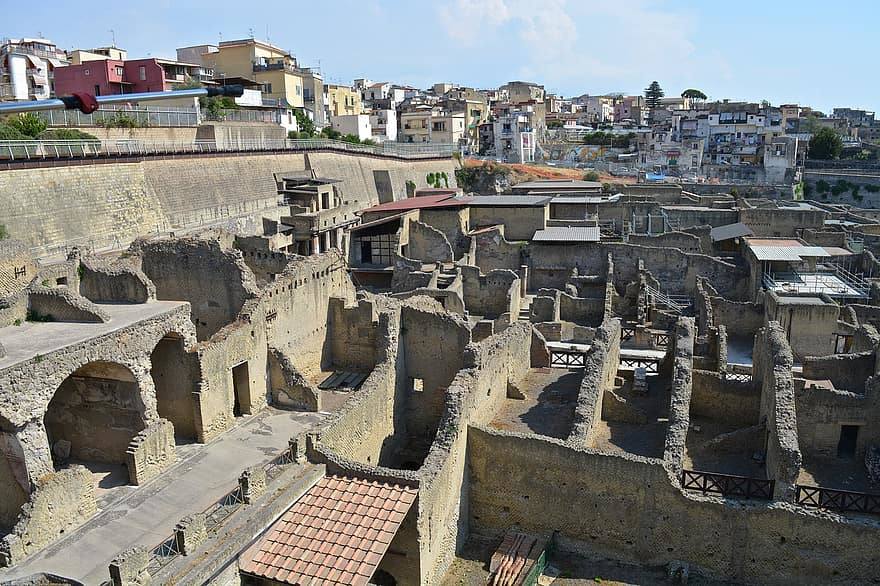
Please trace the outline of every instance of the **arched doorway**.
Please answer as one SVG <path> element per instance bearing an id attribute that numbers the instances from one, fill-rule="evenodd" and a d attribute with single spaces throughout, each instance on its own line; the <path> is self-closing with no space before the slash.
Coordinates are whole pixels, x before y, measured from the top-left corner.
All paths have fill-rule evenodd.
<path id="1" fill-rule="evenodd" d="M 11 422 L 0 416 L 0 534 L 8 532 L 15 525 L 23 505 L 28 501 L 30 490 L 27 472 L 24 460 L 24 454 Z"/>
<path id="2" fill-rule="evenodd" d="M 195 386 L 194 370 L 197 366 L 192 355 L 186 352 L 184 338 L 173 332 L 168 334 L 159 341 L 151 354 L 151 374 L 156 390 L 157 409 L 159 416 L 169 421 L 173 424 L 177 441 L 188 441 L 197 439 L 195 423 L 195 403 L 193 397 Z"/>
<path id="3" fill-rule="evenodd" d="M 70 463 L 80 463 L 96 473 L 106 474 L 99 486 L 110 486 L 128 483 L 128 472 L 124 469 L 127 448 L 133 437 L 145 428 L 145 408 L 138 383 L 131 371 L 116 363 L 97 361 L 80 367 L 63 381 L 50 402 L 44 418 L 44 422 L 54 465 L 58 469 Z"/>

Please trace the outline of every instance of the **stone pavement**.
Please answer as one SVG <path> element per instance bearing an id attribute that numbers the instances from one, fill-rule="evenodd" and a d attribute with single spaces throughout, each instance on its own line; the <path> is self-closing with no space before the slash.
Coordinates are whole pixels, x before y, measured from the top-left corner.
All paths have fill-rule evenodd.
<path id="1" fill-rule="evenodd" d="M 282 411 L 270 407 L 256 415 L 248 417 L 238 425 L 208 444 L 179 446 L 179 462 L 156 479 L 141 487 L 120 487 L 124 492 L 121 497 L 107 499 L 110 503 L 93 518 L 70 534 L 17 566 L 0 570 L 0 581 L 45 572 L 72 578 L 90 585 L 99 584 L 109 579 L 108 564 L 121 551 L 136 545 L 152 548 L 170 535 L 176 523 L 185 516 L 203 510 L 235 487 L 237 478 L 245 468 L 269 460 L 288 445 L 289 439 L 319 422 L 324 416 L 316 413 Z"/>

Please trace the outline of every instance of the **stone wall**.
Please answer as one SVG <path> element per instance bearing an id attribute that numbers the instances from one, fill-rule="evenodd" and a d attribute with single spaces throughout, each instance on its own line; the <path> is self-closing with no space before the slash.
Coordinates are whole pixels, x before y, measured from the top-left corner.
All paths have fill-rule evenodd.
<path id="1" fill-rule="evenodd" d="M 595 557 L 609 557 L 641 565 L 656 566 L 683 562 L 714 577 L 750 583 L 865 582 L 877 576 L 872 554 L 880 526 L 875 520 L 849 519 L 779 503 L 743 501 L 727 504 L 721 499 L 682 492 L 660 461 L 627 455 L 609 455 L 574 447 L 554 439 L 524 435 L 473 426 L 468 430 L 469 514 L 472 532 L 497 539 L 512 526 L 531 533 L 559 532 L 558 547 Z"/>
<path id="2" fill-rule="evenodd" d="M 753 378 L 761 387 L 760 423 L 766 427 L 768 434 L 766 468 L 768 477 L 775 480 L 775 499 L 793 501 L 795 497 L 795 485 L 800 471 L 802 460 L 798 438 L 794 386 L 792 374 L 793 358 L 783 330 L 777 322 L 770 322 L 755 335 Z"/>
<path id="3" fill-rule="evenodd" d="M 100 323 L 109 321 L 109 315 L 102 309 L 84 297 L 79 296 L 66 288 L 57 288 L 35 287 L 28 291 L 28 301 L 29 311 L 35 316 L 42 318 L 48 318 L 54 321 Z"/>
<path id="4" fill-rule="evenodd" d="M 672 365 L 672 374 L 668 423 L 663 458 L 675 475 L 681 474 L 685 454 L 687 434 L 690 426 L 690 408 L 693 380 L 692 376 L 695 327 L 693 318 L 681 317 L 675 327 L 673 348 L 671 353 Z"/>
<path id="5" fill-rule="evenodd" d="M 720 420 L 745 427 L 757 424 L 759 420 L 760 404 L 760 389 L 749 383 L 725 379 L 724 373 L 695 369 L 693 373 L 693 386 L 690 403 L 690 413 L 697 416 L 706 417 Z"/>
<path id="6" fill-rule="evenodd" d="M 703 253 L 699 236 L 694 235 L 683 232 L 674 231 L 658 235 L 646 235 L 632 234 L 628 236 L 627 242 L 631 244 L 644 246 L 657 247 L 677 248 L 684 252 L 695 253 Z"/>
<path id="7" fill-rule="evenodd" d="M 863 459 L 867 448 L 877 445 L 880 440 L 880 426 L 876 423 L 880 417 L 880 380 L 873 376 L 869 381 L 864 392 L 855 392 L 811 385 L 809 380 L 805 381 L 795 380 L 803 385 L 795 395 L 799 446 L 805 454 L 822 456 L 828 458 L 836 458 L 842 425 L 858 425 L 859 429 L 855 449 L 857 459 Z"/>
<path id="8" fill-rule="evenodd" d="M 577 447 L 590 446 L 594 423 L 602 416 L 602 403 L 605 392 L 612 390 L 619 364 L 621 333 L 620 319 L 608 317 L 602 324 L 597 331 L 591 347 L 585 357 L 584 377 L 581 382 L 574 414 L 571 432 L 566 440 L 568 444 Z"/>
<path id="9" fill-rule="evenodd" d="M 86 259 L 81 262 L 79 293 L 93 302 L 144 303 L 156 297 L 156 287 L 143 272 L 136 263 L 117 263 L 113 264 L 101 262 L 97 259 Z"/>
<path id="10" fill-rule="evenodd" d="M 806 356 L 802 362 L 802 377 L 806 379 L 821 380 L 829 380 L 836 389 L 862 394 L 865 389 L 865 382 L 875 374 L 876 356 L 874 350 L 857 353 L 832 355 L 824 356 Z"/>
<path id="11" fill-rule="evenodd" d="M 503 314 L 515 314 L 519 311 L 520 301 L 520 279 L 514 271 L 497 269 L 482 276 L 478 267 L 466 266 L 461 266 L 462 288 L 465 307 L 469 314 L 483 316 L 487 318 L 496 318 Z"/>
<path id="12" fill-rule="evenodd" d="M 409 258 L 427 263 L 438 262 L 449 262 L 453 260 L 453 249 L 445 235 L 439 230 L 425 223 L 415 220 L 410 220 L 409 235 L 409 242 L 407 252 Z"/>
<path id="13" fill-rule="evenodd" d="M 345 200 L 362 209 L 380 202 L 373 171 L 388 171 L 392 183 L 394 199 L 406 198 L 406 180 L 412 180 L 420 187 L 426 187 L 426 174 L 432 172 L 446 172 L 454 184 L 454 159 L 423 160 L 409 161 L 343 153 L 266 153 L 251 154 L 236 153 L 168 158 L 148 158 L 132 162 L 98 162 L 82 165 L 64 165 L 0 171 L 0 192 L 9 195 L 0 202 L 0 215 L 13 237 L 22 240 L 28 247 L 40 247 L 44 253 L 58 252 L 66 246 L 123 247 L 138 236 L 171 230 L 188 229 L 220 222 L 260 229 L 262 222 L 241 219 L 257 215 L 264 210 L 277 209 L 278 197 L 274 174 L 314 169 L 319 176 L 342 179 L 340 186 Z"/>
<path id="14" fill-rule="evenodd" d="M 505 237 L 503 227 L 481 231 L 473 236 L 471 242 L 471 254 L 472 262 L 479 267 L 484 274 L 497 269 L 506 269 L 518 271 L 523 263 L 522 252 L 528 245 L 524 242 L 509 242 Z"/>

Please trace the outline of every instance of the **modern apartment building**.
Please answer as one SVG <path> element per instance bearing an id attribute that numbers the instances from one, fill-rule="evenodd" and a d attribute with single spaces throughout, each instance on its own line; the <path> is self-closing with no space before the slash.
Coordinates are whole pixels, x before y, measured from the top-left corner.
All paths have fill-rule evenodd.
<path id="1" fill-rule="evenodd" d="M 56 69 L 69 63 L 67 55 L 48 39 L 6 39 L 0 42 L 0 101 L 17 100 L 47 99 L 56 95 L 54 84 L 54 73 Z"/>

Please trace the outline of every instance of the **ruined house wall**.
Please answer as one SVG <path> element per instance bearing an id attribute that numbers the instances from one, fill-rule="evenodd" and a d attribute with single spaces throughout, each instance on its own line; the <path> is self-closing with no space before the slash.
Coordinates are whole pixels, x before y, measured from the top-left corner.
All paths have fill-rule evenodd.
<path id="1" fill-rule="evenodd" d="M 803 369 L 802 374 L 803 378 L 815 380 L 830 380 L 836 389 L 848 391 L 860 394 L 864 392 L 867 379 L 875 374 L 875 365 L 876 357 L 874 351 L 866 351 L 859 353 L 805 357 L 802 362 Z"/>
<path id="2" fill-rule="evenodd" d="M 469 251 L 470 245 L 470 238 L 466 236 L 470 219 L 470 208 L 465 207 L 460 209 L 450 208 L 426 208 L 419 211 L 419 220 L 429 225 L 443 233 L 452 247 L 456 260 Z"/>
<path id="3" fill-rule="evenodd" d="M 259 284 L 263 285 L 272 281 L 277 274 L 281 273 L 291 259 L 287 253 L 269 249 L 269 240 L 261 236 L 240 236 L 236 235 L 234 239 L 234 248 L 241 251 L 244 262 L 250 268 Z"/>
<path id="4" fill-rule="evenodd" d="M 103 263 L 94 258 L 81 261 L 79 294 L 94 302 L 144 303 L 156 297 L 156 287 L 135 263 L 119 263 L 113 264 Z"/>
<path id="5" fill-rule="evenodd" d="M 835 349 L 835 334 L 840 307 L 829 300 L 812 304 L 787 304 L 783 302 L 784 298 L 780 298 L 772 293 L 765 297 L 766 321 L 777 321 L 785 332 L 794 355 L 802 360 L 807 356 L 824 356 L 833 353 Z"/>
<path id="6" fill-rule="evenodd" d="M 423 222 L 416 220 L 409 220 L 409 239 L 406 257 L 424 262 L 449 262 L 453 260 L 454 256 L 453 250 L 447 237 L 439 230 Z"/>
<path id="7" fill-rule="evenodd" d="M 680 474 L 685 456 L 686 440 L 690 422 L 690 408 L 693 380 L 692 374 L 695 327 L 693 318 L 681 317 L 676 324 L 675 329 L 674 347 L 670 357 L 673 361 L 669 413 L 669 421 L 665 441 L 663 458 L 669 465 L 674 474 Z"/>
<path id="8" fill-rule="evenodd" d="M 751 336 L 764 325 L 764 308 L 762 304 L 745 301 L 735 301 L 716 295 L 710 296 L 713 319 L 715 325 L 724 325 L 729 335 L 744 336 Z"/>
<path id="9" fill-rule="evenodd" d="M 798 440 L 794 385 L 792 374 L 793 357 L 783 330 L 777 322 L 770 322 L 756 334 L 754 350 L 753 378 L 761 387 L 760 423 L 764 425 L 768 434 L 766 464 L 768 478 L 775 479 L 775 499 L 792 501 L 795 497 L 794 489 L 802 461 Z"/>
<path id="10" fill-rule="evenodd" d="M 465 362 L 465 347 L 471 342 L 470 331 L 465 321 L 456 315 L 439 312 L 426 306 L 409 305 L 425 298 L 412 298 L 401 310 L 401 335 L 406 377 L 422 379 L 424 390 L 411 393 L 406 406 L 406 414 L 410 435 L 430 442 L 441 419 L 448 387 Z"/>
<path id="11" fill-rule="evenodd" d="M 824 220 L 829 217 L 829 213 L 822 210 L 801 210 L 789 208 L 756 208 L 742 207 L 739 213 L 740 221 L 750 228 L 756 237 L 779 236 L 785 237 L 792 236 L 797 236 L 800 230 L 807 228 L 821 229 L 824 225 Z"/>
<path id="12" fill-rule="evenodd" d="M 506 399 L 508 385 L 517 385 L 528 371 L 531 340 L 531 327 L 523 323 L 516 323 L 502 332 L 474 345 L 473 363 L 459 373 L 450 385 L 443 416 L 436 438 L 420 472 L 419 523 L 422 574 L 420 584 L 434 584 L 439 582 L 455 555 L 465 543 L 469 529 L 469 482 L 466 469 L 467 430 L 471 422 L 485 423 L 493 418 L 498 406 Z"/>
<path id="13" fill-rule="evenodd" d="M 723 374 L 719 372 L 695 369 L 693 373 L 693 386 L 690 403 L 690 415 L 706 417 L 736 424 L 745 427 L 757 424 L 759 420 L 760 404 L 760 389 L 749 383 L 730 380 L 726 379 Z"/>
<path id="14" fill-rule="evenodd" d="M 494 270 L 482 276 L 478 267 L 462 266 L 461 273 L 465 308 L 469 314 L 480 315 L 489 318 L 495 318 L 506 313 L 515 314 L 519 311 L 520 299 L 520 280 L 515 272 L 508 270 Z"/>
<path id="15" fill-rule="evenodd" d="M 689 253 L 702 253 L 700 238 L 697 236 L 683 232 L 674 231 L 658 235 L 647 235 L 633 234 L 629 235 L 627 241 L 629 244 L 654 247 L 676 248 Z"/>
<path id="16" fill-rule="evenodd" d="M 470 210 L 470 225 L 472 229 L 501 224 L 505 226 L 505 236 L 509 241 L 531 240 L 535 232 L 546 227 L 549 216 L 549 206 L 539 206 L 506 207 L 498 206 L 472 206 Z"/>
<path id="17" fill-rule="evenodd" d="M 472 532 L 498 538 L 512 525 L 531 533 L 558 531 L 560 548 L 594 556 L 610 557 L 641 565 L 659 566 L 683 560 L 715 576 L 746 582 L 774 583 L 852 581 L 868 581 L 877 575 L 872 553 L 880 530 L 876 521 L 845 519 L 785 504 L 742 501 L 727 505 L 720 499 L 681 492 L 660 461 L 628 455 L 608 455 L 574 447 L 554 439 L 512 433 L 481 427 L 468 430 L 469 510 Z"/>
<path id="18" fill-rule="evenodd" d="M 611 254 L 615 263 L 614 278 L 616 287 L 621 291 L 630 282 L 638 280 L 638 261 L 642 260 L 660 282 L 665 291 L 676 294 L 694 292 L 698 275 L 704 277 L 718 290 L 722 290 L 737 298 L 746 293 L 745 283 L 739 269 L 735 266 L 708 256 L 684 253 L 676 249 L 653 248 L 627 244 L 589 244 L 558 246 L 532 242 L 527 249 L 527 254 L 532 287 L 562 288 L 569 277 L 572 268 L 577 268 L 579 274 L 594 275 L 605 275 L 607 256 Z"/>
<path id="19" fill-rule="evenodd" d="M 234 320 L 247 299 L 255 298 L 259 293 L 253 273 L 244 262 L 240 251 L 222 248 L 220 242 L 211 238 L 181 238 L 144 242 L 139 246 L 142 259 L 142 270 L 156 286 L 156 298 L 163 300 L 189 300 L 199 340 L 206 340 L 223 327 Z"/>
<path id="20" fill-rule="evenodd" d="M 798 437 L 800 449 L 807 454 L 829 457 L 836 457 L 841 425 L 860 425 L 856 446 L 856 457 L 862 459 L 867 447 L 880 443 L 880 427 L 877 423 L 880 418 L 880 386 L 877 379 L 872 379 L 865 393 L 831 389 L 811 386 L 808 380 L 806 386 L 795 394 L 796 401 Z"/>
<path id="21" fill-rule="evenodd" d="M 598 329 L 590 349 L 585 356 L 584 377 L 581 382 L 573 419 L 572 428 L 566 442 L 577 447 L 587 447 L 591 442 L 594 423 L 601 417 L 604 392 L 612 390 L 619 363 L 621 332 L 620 320 L 616 318 L 607 318 Z"/>
<path id="22" fill-rule="evenodd" d="M 104 323 L 110 320 L 109 315 L 102 309 L 84 297 L 79 296 L 66 288 L 54 288 L 36 287 L 28 291 L 28 303 L 29 311 L 35 315 L 48 317 L 53 321 L 96 323 Z"/>
<path id="23" fill-rule="evenodd" d="M 197 438 L 195 423 L 196 418 L 194 397 L 201 375 L 197 353 L 186 352 L 184 339 L 176 337 L 165 337 L 158 342 L 151 355 L 151 376 L 155 384 L 157 396 L 157 409 L 159 416 L 172 421 L 175 435 L 182 438 L 193 439 Z"/>
<path id="24" fill-rule="evenodd" d="M 331 349 L 331 360 L 334 367 L 341 370 L 349 370 L 357 372 L 368 372 L 375 366 L 378 350 L 377 339 L 378 314 L 373 303 L 368 300 L 361 300 L 355 305 L 347 307 L 345 298 L 331 298 L 329 309 L 329 326 L 328 337 Z"/>
<path id="25" fill-rule="evenodd" d="M 505 238 L 503 229 L 492 229 L 473 236 L 471 247 L 473 262 L 484 274 L 497 269 L 506 269 L 518 271 L 523 263 L 522 252 L 528 245 L 523 242 L 510 242 Z"/>
<path id="26" fill-rule="evenodd" d="M 872 305 L 855 304 L 851 304 L 846 307 L 854 311 L 859 324 L 870 324 L 876 327 L 880 326 L 880 307 Z"/>
<path id="27" fill-rule="evenodd" d="M 600 299 L 577 297 L 568 294 L 564 292 L 560 292 L 558 297 L 559 301 L 559 319 L 583 326 L 596 327 L 600 325 L 605 317 L 606 303 L 606 298 Z"/>

